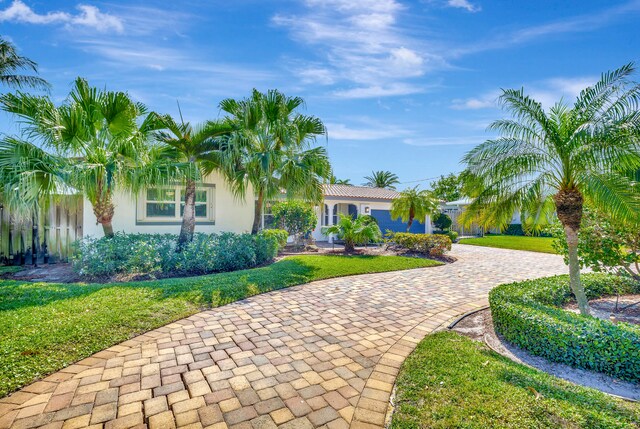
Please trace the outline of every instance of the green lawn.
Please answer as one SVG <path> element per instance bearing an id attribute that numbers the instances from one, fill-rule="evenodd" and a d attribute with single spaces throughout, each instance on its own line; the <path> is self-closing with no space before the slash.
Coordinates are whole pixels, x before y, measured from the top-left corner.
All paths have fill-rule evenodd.
<path id="1" fill-rule="evenodd" d="M 508 236 L 510 235 L 488 235 L 484 237 L 460 239 L 459 243 L 473 245 L 489 247 L 531 251 L 535 252 L 552 253 L 557 253 L 552 246 L 554 239 L 550 237 Z"/>
<path id="2" fill-rule="evenodd" d="M 514 362 L 490 350 L 483 343 L 475 342 L 454 332 L 442 332 L 426 337 L 403 365 L 397 383 L 396 411 L 390 428 L 463 428 L 467 429 L 504 428 L 524 429 L 531 428 L 637 428 L 640 423 L 640 404 L 615 399 L 595 390 L 577 386 L 542 372 Z"/>
<path id="3" fill-rule="evenodd" d="M 222 305 L 257 294 L 320 279 L 366 273 L 391 271 L 440 265 L 439 262 L 424 259 L 392 256 L 357 256 L 317 255 L 291 257 L 262 268 L 190 278 L 179 278 L 140 282 L 103 284 L 61 284 L 0 281 L 0 397 L 26 384 L 96 352 L 146 331 L 156 328 L 204 309 Z"/>

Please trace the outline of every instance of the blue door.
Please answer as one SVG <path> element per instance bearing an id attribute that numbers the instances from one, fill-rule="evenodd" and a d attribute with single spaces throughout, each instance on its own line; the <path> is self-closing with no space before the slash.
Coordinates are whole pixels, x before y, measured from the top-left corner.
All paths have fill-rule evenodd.
<path id="1" fill-rule="evenodd" d="M 396 232 L 406 232 L 407 224 L 402 222 L 400 219 L 394 220 L 391 219 L 390 210 L 372 210 L 372 215 L 378 222 L 380 229 L 384 234 L 386 230 L 390 230 Z M 425 233 L 425 227 L 424 223 L 420 223 L 417 219 L 414 219 L 413 223 L 409 232 L 414 233 Z"/>

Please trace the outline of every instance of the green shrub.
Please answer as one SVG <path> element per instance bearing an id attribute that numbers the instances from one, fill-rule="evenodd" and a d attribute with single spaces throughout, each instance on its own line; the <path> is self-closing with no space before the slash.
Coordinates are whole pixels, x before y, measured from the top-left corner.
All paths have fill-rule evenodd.
<path id="1" fill-rule="evenodd" d="M 217 234 L 195 234 L 193 240 L 185 246 L 181 252 L 176 252 L 177 236 L 169 234 L 131 234 L 117 233 L 114 237 L 86 238 L 80 241 L 73 257 L 73 267 L 82 277 L 93 278 L 110 277 L 120 275 L 146 275 L 152 277 L 183 275 L 196 275 L 245 269 L 271 261 L 277 254 L 282 232 L 270 233 L 262 233 L 255 236 L 248 234 L 227 233 Z"/>
<path id="2" fill-rule="evenodd" d="M 620 378 L 636 382 L 640 381 L 640 328 L 624 323 L 615 324 L 607 320 L 581 316 L 560 308 L 572 299 L 568 275 L 545 278 L 502 285 L 492 290 L 489 295 L 490 305 L 496 331 L 503 335 L 505 339 L 535 354 L 552 361 L 601 372 Z M 620 277 L 602 274 L 586 274 L 581 277 L 588 298 L 593 299 L 618 293 L 640 293 L 640 284 Z"/>
<path id="3" fill-rule="evenodd" d="M 530 235 L 542 237 L 551 237 L 550 233 L 546 231 L 533 231 L 526 232 L 521 224 L 511 224 L 501 232 L 503 235 L 520 236 L 526 236 Z"/>
<path id="4" fill-rule="evenodd" d="M 450 228 L 452 224 L 452 220 L 448 214 L 444 213 L 438 213 L 433 216 L 432 221 L 437 230 L 443 231 L 447 231 Z"/>
<path id="5" fill-rule="evenodd" d="M 266 229 L 261 231 L 259 235 L 262 235 L 266 237 L 272 237 L 276 240 L 278 245 L 281 249 L 286 246 L 289 234 L 286 230 L 280 229 Z"/>
<path id="6" fill-rule="evenodd" d="M 443 235 L 447 236 L 453 242 L 455 242 L 456 241 L 458 237 L 458 233 L 455 231 L 447 230 L 449 231 L 434 231 L 434 234 Z"/>
<path id="7" fill-rule="evenodd" d="M 439 234 L 424 234 L 402 233 L 395 233 L 389 240 L 398 246 L 409 250 L 415 252 L 433 256 L 439 256 L 443 255 L 445 251 L 451 250 L 452 241 L 447 235 Z"/>
<path id="8" fill-rule="evenodd" d="M 294 237 L 295 243 L 299 243 L 300 239 L 308 235 L 317 225 L 317 216 L 313 205 L 306 202 L 295 200 L 276 202 L 271 208 L 274 218 L 275 224 L 285 230 Z"/>

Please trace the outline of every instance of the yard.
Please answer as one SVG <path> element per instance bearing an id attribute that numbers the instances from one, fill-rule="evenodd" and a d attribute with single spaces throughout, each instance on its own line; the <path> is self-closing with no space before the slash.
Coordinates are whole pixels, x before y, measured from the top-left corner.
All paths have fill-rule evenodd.
<path id="1" fill-rule="evenodd" d="M 443 332 L 426 337 L 405 362 L 397 381 L 396 411 L 390 428 L 519 428 L 635 428 L 640 420 L 640 405 L 612 398 L 595 390 L 577 386 L 542 372 L 511 361 L 490 350 L 484 345 L 452 332 Z"/>
<path id="2" fill-rule="evenodd" d="M 487 235 L 483 237 L 473 238 L 466 238 L 459 240 L 460 244 L 474 245 L 488 247 L 510 249 L 557 254 L 552 245 L 555 238 L 549 237 L 516 236 L 510 235 Z"/>
<path id="3" fill-rule="evenodd" d="M 64 284 L 0 281 L 0 397 L 34 380 L 103 349 L 137 335 L 208 308 L 216 307 L 254 295 L 316 280 L 342 276 L 435 266 L 441 263 L 432 260 L 393 256 L 323 256 L 292 256 L 262 268 L 188 278 L 177 278 L 154 281 L 102 284 Z"/>

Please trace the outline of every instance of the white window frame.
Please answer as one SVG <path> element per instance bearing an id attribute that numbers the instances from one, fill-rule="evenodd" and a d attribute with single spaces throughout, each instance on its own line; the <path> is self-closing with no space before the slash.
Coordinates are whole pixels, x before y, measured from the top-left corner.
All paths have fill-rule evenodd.
<path id="1" fill-rule="evenodd" d="M 138 195 L 136 209 L 136 224 L 180 224 L 182 221 L 182 216 L 180 216 L 181 198 L 181 194 L 185 191 L 184 185 L 176 185 L 174 186 L 163 186 L 153 187 L 150 189 L 168 189 L 175 190 L 175 216 L 156 217 L 156 216 L 147 217 L 147 203 L 153 203 L 153 201 L 147 201 L 147 188 Z M 202 184 L 195 187 L 197 191 L 206 191 L 207 217 L 196 217 L 196 224 L 207 224 L 211 225 L 215 224 L 215 185 L 211 184 Z"/>

